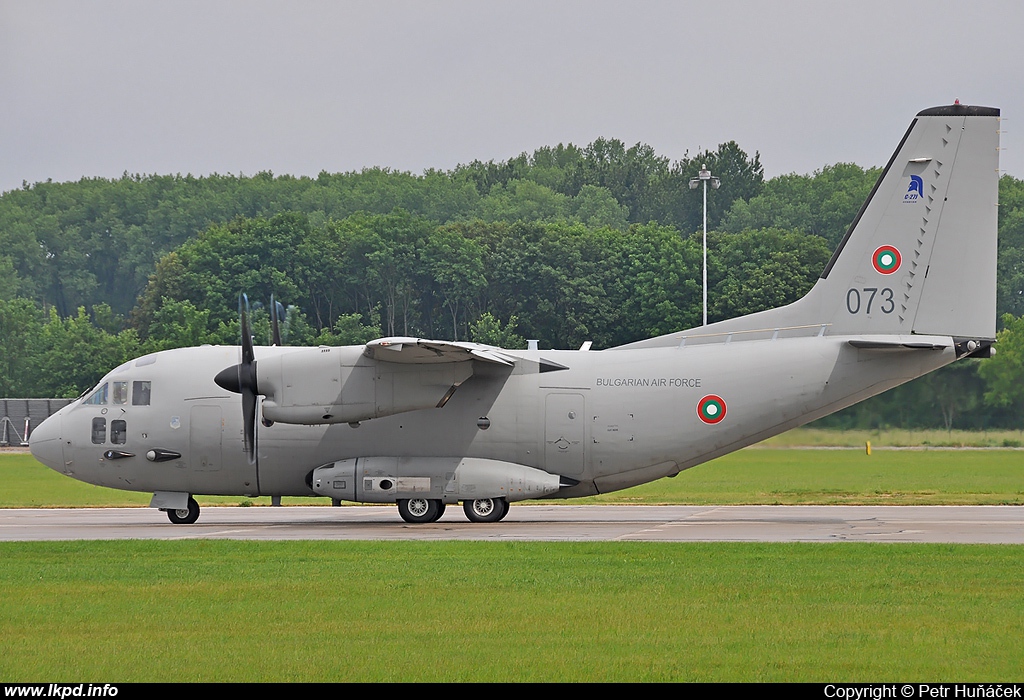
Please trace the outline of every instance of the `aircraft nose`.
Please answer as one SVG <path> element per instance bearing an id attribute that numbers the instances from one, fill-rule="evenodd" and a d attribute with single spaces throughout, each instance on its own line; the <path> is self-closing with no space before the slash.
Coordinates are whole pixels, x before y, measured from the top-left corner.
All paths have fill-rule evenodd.
<path id="1" fill-rule="evenodd" d="M 60 412 L 48 418 L 31 433 L 29 439 L 29 445 L 31 453 L 38 461 L 55 470 L 62 471 L 64 467 L 63 444 L 61 432 L 62 420 Z"/>

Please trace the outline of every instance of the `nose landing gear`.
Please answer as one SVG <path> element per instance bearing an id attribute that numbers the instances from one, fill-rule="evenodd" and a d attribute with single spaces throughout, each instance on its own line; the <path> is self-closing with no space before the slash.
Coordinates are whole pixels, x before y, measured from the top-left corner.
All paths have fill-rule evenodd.
<path id="1" fill-rule="evenodd" d="M 196 522 L 200 513 L 200 508 L 197 502 L 190 496 L 187 503 L 187 508 L 183 509 L 168 509 L 166 512 L 171 523 L 178 524 L 192 524 Z"/>

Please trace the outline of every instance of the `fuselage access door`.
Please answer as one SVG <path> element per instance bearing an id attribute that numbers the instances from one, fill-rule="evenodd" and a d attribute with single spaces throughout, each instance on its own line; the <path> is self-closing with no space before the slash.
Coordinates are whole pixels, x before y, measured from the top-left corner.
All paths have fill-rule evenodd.
<path id="1" fill-rule="evenodd" d="M 583 394 L 571 393 L 552 393 L 547 395 L 545 406 L 545 470 L 551 473 L 573 476 L 578 476 L 584 474 L 586 437 L 585 400 Z"/>

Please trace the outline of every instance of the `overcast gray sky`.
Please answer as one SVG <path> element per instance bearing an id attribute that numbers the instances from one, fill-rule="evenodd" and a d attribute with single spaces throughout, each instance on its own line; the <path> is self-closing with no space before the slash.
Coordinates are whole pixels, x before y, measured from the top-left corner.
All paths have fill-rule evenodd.
<path id="1" fill-rule="evenodd" d="M 1024 178 L 1024 3 L 951 0 L 826 2 L 818 1 L 536 2 L 333 2 L 171 1 L 155 2 L 0 0 L 0 192 L 49 178 L 58 181 L 133 173 L 257 173 L 310 175 L 380 166 L 419 173 L 428 168 L 448 169 L 473 159 L 498 160 L 564 141 L 584 145 L 600 136 L 647 143 L 671 160 L 734 139 L 750 154 L 759 150 L 767 175 L 809 172 L 836 161 L 883 166 L 916 112 L 951 101 L 1000 107 L 1004 118 L 1001 169 Z"/>

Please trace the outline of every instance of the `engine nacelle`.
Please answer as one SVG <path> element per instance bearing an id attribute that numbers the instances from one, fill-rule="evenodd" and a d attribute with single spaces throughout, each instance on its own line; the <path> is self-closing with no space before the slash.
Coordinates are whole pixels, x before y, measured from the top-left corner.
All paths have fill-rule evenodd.
<path id="1" fill-rule="evenodd" d="M 366 357 L 358 347 L 307 348 L 261 359 L 257 362 L 257 392 L 265 395 L 262 410 L 264 419 L 283 423 L 314 424 L 350 423 L 443 405 L 459 385 L 473 374 L 472 362 L 453 362 L 429 365 L 376 362 Z"/>
<path id="2" fill-rule="evenodd" d="M 478 458 L 426 458 L 377 456 L 341 460 L 316 468 L 311 474 L 311 488 L 317 494 L 341 500 L 374 503 L 391 503 L 401 499 L 423 497 L 441 500 L 447 504 L 466 500 L 503 497 L 510 502 L 543 497 L 559 490 L 561 477 L 538 469 L 510 462 Z"/>

